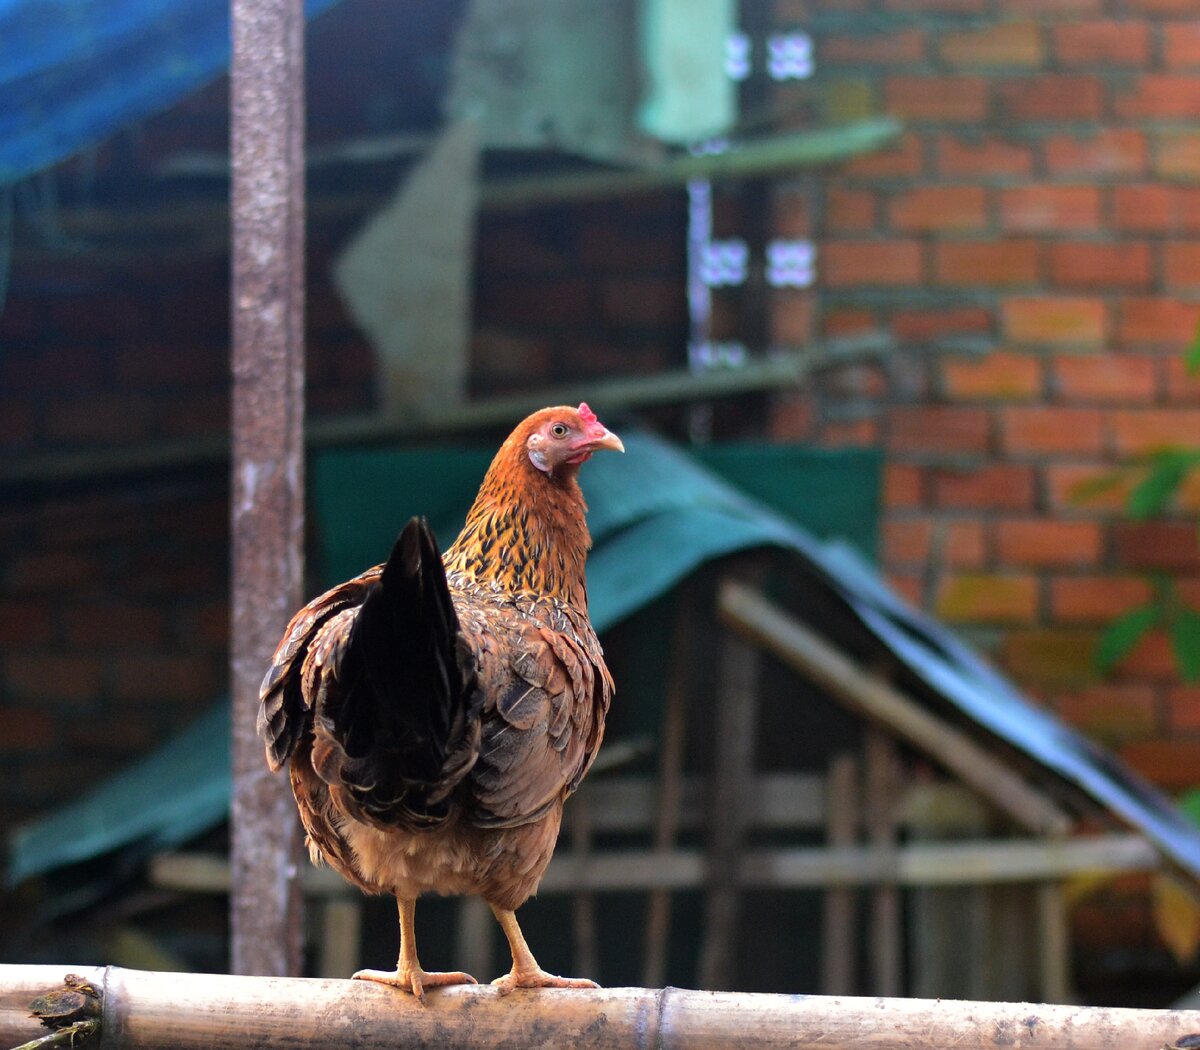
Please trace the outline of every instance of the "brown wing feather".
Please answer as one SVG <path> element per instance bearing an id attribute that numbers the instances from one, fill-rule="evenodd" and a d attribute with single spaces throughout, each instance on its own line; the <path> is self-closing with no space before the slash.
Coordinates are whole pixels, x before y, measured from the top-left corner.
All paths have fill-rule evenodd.
<path id="1" fill-rule="evenodd" d="M 599 645 L 586 619 L 574 616 L 565 604 L 543 600 L 493 605 L 464 618 L 464 629 L 478 640 L 485 697 L 479 759 L 470 776 L 472 822 L 487 827 L 512 827 L 539 819 L 577 788 L 599 747 L 613 687 Z"/>

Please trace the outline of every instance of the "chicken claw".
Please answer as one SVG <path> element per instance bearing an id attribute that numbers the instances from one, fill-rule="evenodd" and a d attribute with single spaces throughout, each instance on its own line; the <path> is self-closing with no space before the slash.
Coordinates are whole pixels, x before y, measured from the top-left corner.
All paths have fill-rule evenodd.
<path id="1" fill-rule="evenodd" d="M 385 971 L 366 969 L 355 972 L 351 979 L 369 981 L 396 987 L 409 992 L 423 1005 L 425 1001 L 424 990 L 428 988 L 461 984 L 477 984 L 476 979 L 470 975 L 461 971 L 431 972 L 416 967 Z"/>
<path id="2" fill-rule="evenodd" d="M 519 971 L 515 969 L 491 982 L 501 996 L 507 995 L 516 988 L 600 988 L 598 984 L 590 979 L 561 977 L 544 971 L 540 968 Z"/>

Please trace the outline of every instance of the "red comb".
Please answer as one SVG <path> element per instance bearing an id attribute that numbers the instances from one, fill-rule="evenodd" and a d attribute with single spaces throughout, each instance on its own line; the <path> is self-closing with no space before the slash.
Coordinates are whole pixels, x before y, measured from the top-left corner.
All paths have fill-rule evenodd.
<path id="1" fill-rule="evenodd" d="M 586 424 L 592 424 L 598 422 L 597 416 L 589 407 L 586 402 L 581 402 L 578 409 L 578 413 L 582 422 Z"/>

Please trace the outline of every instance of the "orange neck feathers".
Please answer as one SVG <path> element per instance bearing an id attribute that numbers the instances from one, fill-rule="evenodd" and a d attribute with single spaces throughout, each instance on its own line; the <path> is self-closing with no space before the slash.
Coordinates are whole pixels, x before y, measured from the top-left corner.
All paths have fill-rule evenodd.
<path id="1" fill-rule="evenodd" d="M 527 455 L 526 442 L 533 429 L 531 417 L 503 443 L 487 472 L 461 533 L 443 557 L 448 574 L 457 574 L 463 582 L 497 586 L 500 590 L 554 596 L 586 611 L 585 561 L 592 542 L 585 520 L 586 505 L 577 480 L 577 468 L 560 469 L 549 475 L 535 468 Z"/>

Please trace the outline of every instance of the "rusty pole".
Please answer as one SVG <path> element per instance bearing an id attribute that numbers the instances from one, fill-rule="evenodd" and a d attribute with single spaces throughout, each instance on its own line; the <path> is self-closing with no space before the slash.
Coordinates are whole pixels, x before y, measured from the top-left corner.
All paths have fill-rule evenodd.
<path id="1" fill-rule="evenodd" d="M 298 873 L 299 829 L 286 778 L 269 775 L 255 729 L 258 686 L 291 612 L 300 605 L 303 573 L 304 233 L 303 0 L 231 0 L 232 304 L 233 354 L 231 519 L 232 533 L 231 633 L 233 793 L 232 808 L 231 968 L 233 973 L 280 976 L 300 973 L 301 903 Z"/>

